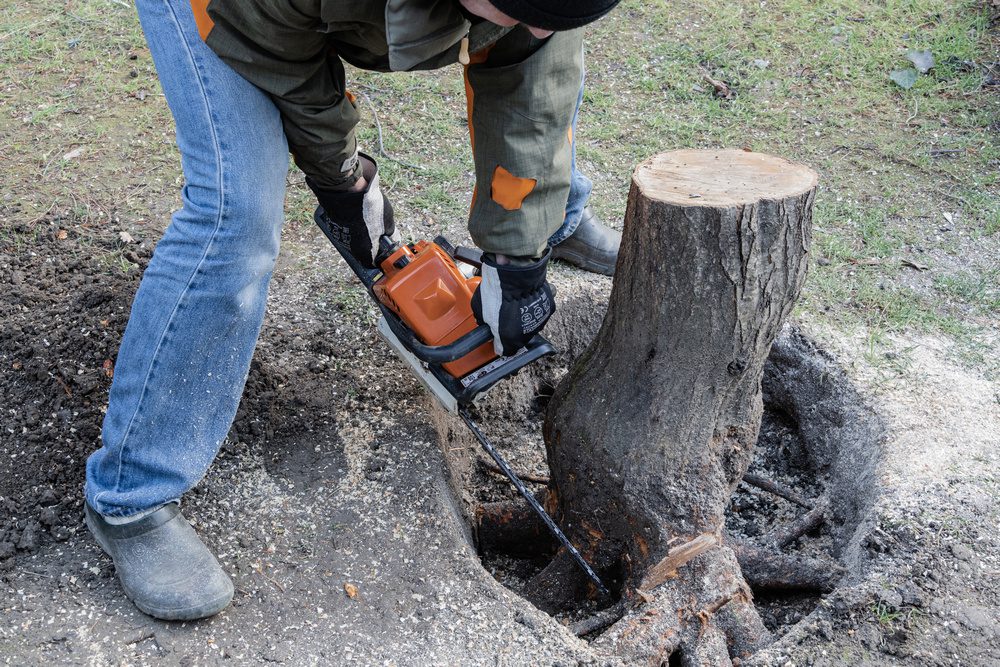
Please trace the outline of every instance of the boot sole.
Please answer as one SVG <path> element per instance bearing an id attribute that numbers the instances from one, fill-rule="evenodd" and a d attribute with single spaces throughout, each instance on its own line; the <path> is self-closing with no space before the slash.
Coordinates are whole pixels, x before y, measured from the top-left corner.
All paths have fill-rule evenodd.
<path id="1" fill-rule="evenodd" d="M 607 276 L 613 276 L 615 267 L 592 260 L 580 254 L 573 251 L 562 251 L 557 254 L 554 249 L 553 258 L 559 260 L 566 262 L 585 270 Z"/>

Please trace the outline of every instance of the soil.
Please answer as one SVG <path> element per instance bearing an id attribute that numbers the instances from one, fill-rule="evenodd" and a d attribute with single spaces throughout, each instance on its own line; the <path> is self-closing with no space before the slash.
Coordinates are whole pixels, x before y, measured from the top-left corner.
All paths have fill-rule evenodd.
<path id="1" fill-rule="evenodd" d="M 335 265 L 317 230 L 294 227 L 288 235 L 272 288 L 268 316 L 236 423 L 208 477 L 185 500 L 184 509 L 237 582 L 234 605 L 218 618 L 192 624 L 158 623 L 141 614 L 123 597 L 109 561 L 93 544 L 80 520 L 83 461 L 97 445 L 113 360 L 140 272 L 151 254 L 155 231 L 82 229 L 70 216 L 26 224 L 1 247 L 0 390 L 5 408 L 0 455 L 0 662 L 7 664 L 261 664 L 616 664 L 567 631 L 566 623 L 594 612 L 589 607 L 556 619 L 540 613 L 515 594 L 539 564 L 494 556 L 480 564 L 468 516 L 477 502 L 517 497 L 508 484 L 482 466 L 483 456 L 456 422 L 432 404 L 375 336 L 371 309 L 354 296 L 346 267 Z M 825 494 L 846 499 L 837 519 L 792 545 L 791 550 L 849 565 L 840 589 L 827 595 L 756 596 L 764 618 L 780 640 L 751 660 L 758 665 L 990 665 L 998 659 L 996 596 L 1000 566 L 995 445 L 1000 426 L 995 386 L 945 361 L 947 351 L 919 342 L 926 378 L 868 397 L 884 419 L 887 436 L 871 453 L 830 443 L 857 440 L 852 414 L 815 398 L 794 402 L 771 391 L 753 470 L 812 499 Z M 546 474 L 537 423 L 552 387 L 598 324 L 610 281 L 554 267 L 561 307 L 551 331 L 564 353 L 498 388 L 477 407 L 480 421 L 518 471 Z M 729 514 L 729 531 L 749 539 L 800 514 L 801 508 L 741 483 Z M 796 381 L 793 371 L 846 378 L 830 356 L 812 348 L 809 364 L 770 376 Z M 851 379 L 871 390 L 866 374 L 854 371 Z M 811 405 L 822 415 L 811 422 L 803 417 Z M 817 437 L 819 431 L 840 433 L 839 439 Z M 849 344 L 837 356 L 852 360 Z"/>

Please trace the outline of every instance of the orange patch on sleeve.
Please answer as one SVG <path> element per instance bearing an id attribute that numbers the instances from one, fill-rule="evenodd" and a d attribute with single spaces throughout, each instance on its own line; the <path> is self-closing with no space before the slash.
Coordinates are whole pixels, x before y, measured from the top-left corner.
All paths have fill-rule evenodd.
<path id="1" fill-rule="evenodd" d="M 208 14 L 207 9 L 210 0 L 191 0 L 192 9 L 197 27 L 200 35 L 203 40 L 207 39 L 209 34 L 214 27 L 214 22 Z"/>
<path id="2" fill-rule="evenodd" d="M 519 210 L 522 206 L 524 200 L 533 190 L 537 183 L 536 179 L 523 178 L 515 176 L 499 164 L 494 171 L 491 196 L 494 201 L 506 210 L 510 211 Z"/>

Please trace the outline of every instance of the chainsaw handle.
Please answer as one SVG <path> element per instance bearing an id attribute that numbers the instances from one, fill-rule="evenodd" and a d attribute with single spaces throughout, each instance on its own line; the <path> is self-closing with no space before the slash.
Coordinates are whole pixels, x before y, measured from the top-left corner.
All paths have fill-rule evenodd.
<path id="1" fill-rule="evenodd" d="M 379 302 L 378 304 L 390 328 L 403 345 L 419 359 L 425 363 L 440 364 L 452 362 L 462 358 L 481 346 L 493 340 L 493 335 L 488 325 L 482 324 L 450 344 L 438 346 L 430 346 L 420 342 L 412 331 L 401 322 L 396 314 Z"/>

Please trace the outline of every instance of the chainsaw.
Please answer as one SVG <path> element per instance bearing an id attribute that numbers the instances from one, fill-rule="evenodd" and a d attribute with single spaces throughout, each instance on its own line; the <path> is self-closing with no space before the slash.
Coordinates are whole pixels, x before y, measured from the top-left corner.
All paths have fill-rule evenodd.
<path id="1" fill-rule="evenodd" d="M 381 312 L 377 327 L 378 332 L 445 409 L 461 417 L 481 445 L 555 537 L 567 550 L 602 594 L 609 595 L 609 591 L 596 573 L 543 508 L 473 420 L 469 408 L 478 397 L 504 379 L 555 351 L 550 342 L 536 334 L 526 345 L 511 356 L 500 356 L 495 352 L 492 332 L 487 325 L 477 323 L 471 307 L 472 296 L 481 281 L 482 251 L 453 246 L 443 237 L 407 244 L 396 243 L 384 234 L 380 239 L 375 268 L 367 268 L 356 259 L 322 208 L 318 207 L 315 213 L 316 222 L 364 286 Z"/>

